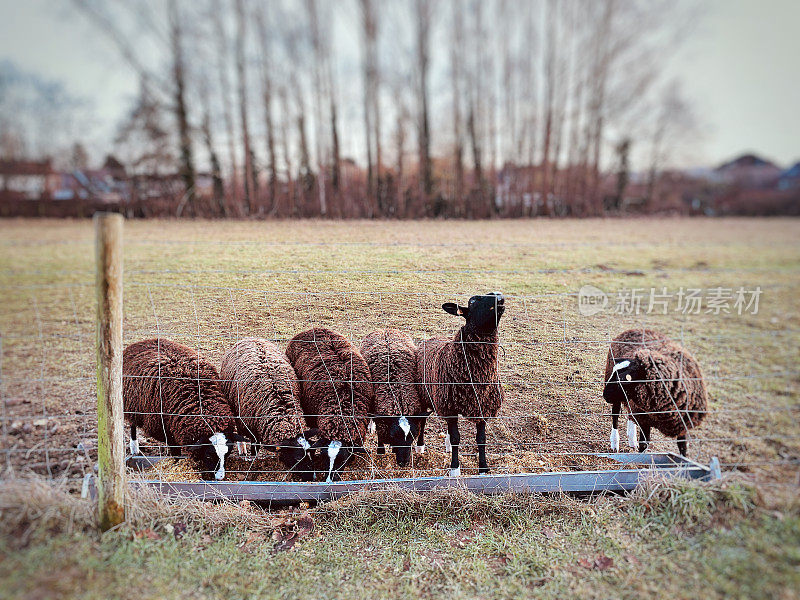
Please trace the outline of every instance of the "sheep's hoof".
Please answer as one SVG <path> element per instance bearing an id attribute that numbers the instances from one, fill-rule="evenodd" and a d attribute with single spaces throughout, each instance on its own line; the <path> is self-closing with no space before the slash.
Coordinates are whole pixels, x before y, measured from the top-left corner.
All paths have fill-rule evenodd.
<path id="1" fill-rule="evenodd" d="M 420 455 L 425 454 L 426 448 L 424 444 L 422 445 L 415 445 L 414 449 L 414 453 Z"/>
<path id="2" fill-rule="evenodd" d="M 612 429 L 610 437 L 611 450 L 614 452 L 619 452 L 619 433 L 617 429 Z"/>
<path id="3" fill-rule="evenodd" d="M 490 470 L 487 465 L 487 467 L 480 467 L 478 472 L 479 472 L 480 475 L 488 474 L 490 471 Z"/>
<path id="4" fill-rule="evenodd" d="M 452 477 L 460 477 L 461 475 L 461 471 L 459 466 L 458 468 L 452 469 L 449 470 L 449 476 Z"/>

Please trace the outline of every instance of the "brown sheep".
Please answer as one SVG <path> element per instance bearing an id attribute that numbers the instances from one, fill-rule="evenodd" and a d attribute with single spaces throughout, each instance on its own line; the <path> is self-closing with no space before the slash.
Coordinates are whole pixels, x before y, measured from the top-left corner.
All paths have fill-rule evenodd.
<path id="1" fill-rule="evenodd" d="M 125 414 L 131 428 L 131 454 L 138 454 L 137 428 L 142 428 L 147 435 L 167 444 L 171 456 L 179 456 L 183 448 L 200 466 L 205 479 L 213 472 L 217 481 L 225 477 L 224 463 L 225 455 L 233 444 L 246 440 L 237 433 L 234 416 L 221 389 L 216 368 L 190 348 L 166 339 L 149 339 L 128 345 L 123 352 L 123 401 Z"/>
<path id="2" fill-rule="evenodd" d="M 418 374 L 423 385 L 423 396 L 437 414 L 447 420 L 448 434 L 445 445 L 452 453 L 450 468 L 450 476 L 460 476 L 458 449 L 460 438 L 458 419 L 459 414 L 476 423 L 476 439 L 479 455 L 479 473 L 487 473 L 489 469 L 486 458 L 486 419 L 496 417 L 505 396 L 499 381 L 498 362 L 498 324 L 505 310 L 504 297 L 498 291 L 486 295 L 472 296 L 467 307 L 458 306 L 454 303 L 445 303 L 442 309 L 451 314 L 461 316 L 467 321 L 451 339 L 435 338 L 421 342 L 418 351 Z M 420 434 L 419 444 L 424 446 L 424 440 Z"/>
<path id="3" fill-rule="evenodd" d="M 258 338 L 248 338 L 238 342 L 226 353 L 221 362 L 220 377 L 221 388 L 238 420 L 239 430 L 247 434 L 270 451 L 277 452 L 280 460 L 289 470 L 299 474 L 303 481 L 312 481 L 314 473 L 312 441 L 317 432 L 313 430 L 307 431 L 300 404 L 300 387 L 294 370 L 283 352 L 273 342 Z"/>
<path id="4" fill-rule="evenodd" d="M 613 340 L 608 353 L 605 372 L 604 398 L 612 407 L 612 429 L 611 440 L 612 450 L 619 451 L 618 417 L 622 406 L 626 406 L 631 419 L 628 423 L 628 435 L 630 447 L 636 448 L 637 426 L 641 431 L 639 452 L 645 452 L 649 444 L 651 427 L 655 427 L 668 437 L 676 437 L 680 453 L 685 457 L 687 452 L 687 431 L 700 425 L 705 417 L 707 408 L 707 394 L 700 366 L 691 354 L 677 343 L 658 332 L 646 329 L 632 329 L 624 332 Z"/>
<path id="5" fill-rule="evenodd" d="M 375 419 L 378 441 L 377 453 L 384 454 L 384 444 L 389 444 L 396 456 L 397 464 L 401 467 L 406 467 L 410 461 L 412 444 L 418 453 L 424 453 L 424 446 L 417 447 L 414 443 L 429 412 L 424 409 L 416 376 L 417 349 L 410 335 L 396 329 L 381 329 L 369 334 L 362 342 L 361 353 L 369 366 L 375 395 Z"/>
<path id="6" fill-rule="evenodd" d="M 328 482 L 352 459 L 354 452 L 363 453 L 369 416 L 374 410 L 374 394 L 368 366 L 358 350 L 341 334 L 324 327 L 317 327 L 296 335 L 288 344 L 286 354 L 298 377 L 301 391 L 301 404 L 308 424 L 319 429 L 327 439 L 319 443 L 327 445 L 327 453 L 322 453 L 322 461 L 327 461 Z"/>

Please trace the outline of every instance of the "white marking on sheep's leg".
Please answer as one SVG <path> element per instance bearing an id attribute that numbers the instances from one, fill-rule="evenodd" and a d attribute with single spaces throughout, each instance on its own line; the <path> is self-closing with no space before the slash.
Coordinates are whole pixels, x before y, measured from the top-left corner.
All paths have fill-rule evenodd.
<path id="1" fill-rule="evenodd" d="M 138 441 L 137 439 L 131 439 L 129 443 L 129 446 L 131 455 L 136 455 L 140 454 L 140 450 L 139 446 Z"/>
<path id="2" fill-rule="evenodd" d="M 619 432 L 617 428 L 612 428 L 610 438 L 611 449 L 615 452 L 619 452 Z"/>
<path id="3" fill-rule="evenodd" d="M 224 433 L 214 433 L 209 439 L 219 458 L 220 462 L 220 467 L 215 473 L 215 480 L 222 480 L 225 476 L 225 456 L 228 451 L 227 440 Z"/>
<path id="4" fill-rule="evenodd" d="M 414 452 L 417 454 L 425 454 L 426 448 L 425 444 L 421 445 L 417 445 L 415 444 L 414 448 Z"/>
<path id="5" fill-rule="evenodd" d="M 449 471 L 449 476 L 452 477 L 459 477 L 461 474 L 460 466 L 452 470 L 451 468 Z"/>
<path id="6" fill-rule="evenodd" d="M 630 448 L 637 449 L 638 445 L 637 424 L 632 420 L 628 418 L 627 423 L 626 431 L 628 440 L 628 444 Z"/>
<path id="7" fill-rule="evenodd" d="M 369 422 L 368 429 L 369 434 L 375 434 L 376 430 L 376 425 L 374 420 L 370 420 Z"/>
<path id="8" fill-rule="evenodd" d="M 445 453 L 451 453 L 452 451 L 452 446 L 450 440 L 450 436 L 448 432 L 445 437 Z"/>
<path id="9" fill-rule="evenodd" d="M 326 479 L 326 483 L 332 483 L 332 476 L 334 465 L 335 460 L 342 446 L 341 442 L 334 440 L 329 445 L 327 451 L 329 459 L 329 467 L 328 474 Z"/>

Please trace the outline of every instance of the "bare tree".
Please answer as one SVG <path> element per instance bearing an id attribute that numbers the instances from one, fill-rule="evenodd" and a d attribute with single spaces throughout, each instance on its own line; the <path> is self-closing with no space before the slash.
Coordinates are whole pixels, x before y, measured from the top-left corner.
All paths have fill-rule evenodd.
<path id="1" fill-rule="evenodd" d="M 236 46 L 236 67 L 238 86 L 238 93 L 240 120 L 244 153 L 245 177 L 245 201 L 248 213 L 254 214 L 257 200 L 256 195 L 256 181 L 253 160 L 253 155 L 248 118 L 248 101 L 247 74 L 245 51 L 247 36 L 247 16 L 244 5 L 243 0 L 235 0 L 237 25 Z"/>
<path id="2" fill-rule="evenodd" d="M 464 178 L 464 129 L 462 112 L 463 96 L 463 68 L 462 64 L 465 53 L 464 42 L 464 26 L 463 7 L 460 0 L 453 0 L 451 4 L 453 23 L 453 38 L 451 44 L 450 64 L 452 85 L 454 153 L 453 157 L 455 173 L 454 196 L 455 209 L 459 216 L 464 216 L 466 212 L 466 205 Z"/>
<path id="3" fill-rule="evenodd" d="M 428 213 L 431 209 L 430 204 L 433 191 L 433 178 L 429 116 L 429 100 L 428 83 L 430 56 L 430 32 L 432 20 L 432 6 L 429 0 L 416 0 L 416 43 L 418 78 L 418 121 L 419 165 L 422 193 L 424 204 Z"/>
<path id="4" fill-rule="evenodd" d="M 278 174 L 275 125 L 273 114 L 274 110 L 273 105 L 274 89 L 272 70 L 272 49 L 270 43 L 271 38 L 268 25 L 265 5 L 259 4 L 255 12 L 261 54 L 260 59 L 260 68 L 265 127 L 266 131 L 266 153 L 269 172 L 269 180 L 268 184 L 270 203 L 268 213 L 274 215 L 278 210 L 279 201 L 278 196 Z"/>
<path id="5" fill-rule="evenodd" d="M 229 38 L 223 17 L 225 12 L 219 10 L 216 2 L 210 2 L 208 9 L 208 17 L 213 26 L 214 36 L 216 40 L 216 64 L 219 88 L 218 89 L 221 100 L 228 150 L 228 159 L 230 163 L 230 194 L 234 208 L 239 211 L 239 171 L 236 147 L 236 141 L 234 117 L 234 113 L 231 103 L 231 88 L 228 75 L 228 67 L 230 63 L 230 45 Z"/>

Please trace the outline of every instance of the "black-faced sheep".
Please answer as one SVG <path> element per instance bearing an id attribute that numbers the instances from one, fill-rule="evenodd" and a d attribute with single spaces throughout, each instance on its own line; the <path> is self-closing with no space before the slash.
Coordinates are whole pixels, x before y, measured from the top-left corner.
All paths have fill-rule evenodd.
<path id="1" fill-rule="evenodd" d="M 418 348 L 418 375 L 421 379 L 426 400 L 438 415 L 447 420 L 448 434 L 445 445 L 452 453 L 450 468 L 450 476 L 460 476 L 458 449 L 460 441 L 458 414 L 476 423 L 476 439 L 479 455 L 479 473 L 487 473 L 489 469 L 486 458 L 486 419 L 495 417 L 499 412 L 504 396 L 498 374 L 498 323 L 505 309 L 504 298 L 498 291 L 489 294 L 473 296 L 466 308 L 452 303 L 445 303 L 442 309 L 451 314 L 461 316 L 467 321 L 451 339 L 437 338 L 423 341 Z M 418 443 L 424 446 L 424 427 Z"/>
<path id="2" fill-rule="evenodd" d="M 418 453 L 424 453 L 424 446 L 416 446 L 415 442 L 429 412 L 423 406 L 416 375 L 417 348 L 409 335 L 396 329 L 381 329 L 369 334 L 362 342 L 361 353 L 369 367 L 375 395 L 375 419 L 378 442 L 378 453 L 383 454 L 385 444 L 389 444 L 396 456 L 397 464 L 401 467 L 408 466 L 413 445 Z"/>
<path id="3" fill-rule="evenodd" d="M 300 389 L 295 372 L 285 355 L 273 342 L 259 338 L 248 338 L 237 342 L 223 357 L 220 370 L 221 388 L 238 420 L 240 431 L 262 445 L 266 450 L 276 452 L 283 465 L 300 476 L 303 481 L 313 481 L 314 472 L 312 443 L 318 432 L 311 430 L 307 431 L 300 403 Z"/>
<path id="4" fill-rule="evenodd" d="M 319 429 L 327 440 L 322 440 L 319 445 L 327 444 L 327 450 L 320 453 L 322 463 L 326 462 L 327 482 L 331 480 L 352 458 L 355 452 L 363 453 L 369 417 L 374 411 L 374 395 L 369 368 L 358 350 L 341 334 L 323 327 L 317 327 L 294 336 L 288 344 L 286 354 L 298 377 L 301 391 L 301 404 L 308 424 Z"/>
<path id="5" fill-rule="evenodd" d="M 612 450 L 619 451 L 618 419 L 622 405 L 627 408 L 629 415 L 627 430 L 629 445 L 636 449 L 637 425 L 641 431 L 641 439 L 638 444 L 640 453 L 646 451 L 650 438 L 650 433 L 652 426 L 668 437 L 676 437 L 680 453 L 685 457 L 687 452 L 687 431 L 701 424 L 706 414 L 707 394 L 700 366 L 691 354 L 675 342 L 658 332 L 646 329 L 632 329 L 624 332 L 612 341 L 607 358 L 603 396 L 612 407 L 612 425 L 611 442 Z"/>
<path id="6" fill-rule="evenodd" d="M 123 400 L 125 415 L 131 426 L 131 454 L 138 454 L 137 428 L 142 428 L 147 435 L 167 444 L 171 456 L 179 456 L 182 449 L 201 466 L 203 478 L 209 478 L 212 472 L 217 481 L 225 477 L 225 456 L 233 444 L 246 440 L 237 431 L 234 416 L 221 389 L 216 368 L 190 348 L 166 339 L 149 339 L 129 345 L 123 352 Z"/>

